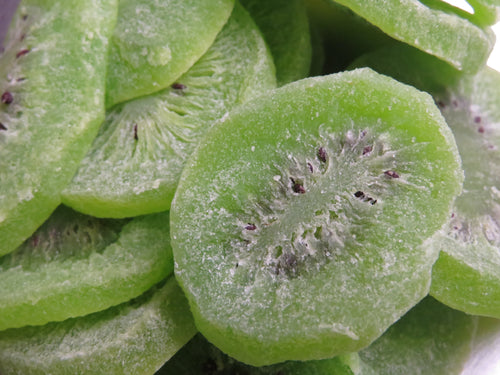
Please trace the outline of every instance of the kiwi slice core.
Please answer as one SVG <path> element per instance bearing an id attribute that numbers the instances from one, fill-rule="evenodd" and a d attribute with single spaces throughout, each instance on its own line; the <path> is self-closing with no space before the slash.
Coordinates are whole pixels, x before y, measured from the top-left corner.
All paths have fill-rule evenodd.
<path id="1" fill-rule="evenodd" d="M 452 199 L 459 193 L 463 176 L 454 139 L 430 96 L 367 69 L 304 80 L 283 87 L 232 112 L 207 135 L 184 170 L 171 210 L 171 233 L 178 280 L 188 296 L 198 328 L 207 338 L 236 359 L 254 365 L 264 365 L 291 359 L 304 360 L 326 358 L 345 352 L 355 351 L 369 344 L 428 292 L 431 268 L 438 252 L 423 244 L 449 217 Z"/>

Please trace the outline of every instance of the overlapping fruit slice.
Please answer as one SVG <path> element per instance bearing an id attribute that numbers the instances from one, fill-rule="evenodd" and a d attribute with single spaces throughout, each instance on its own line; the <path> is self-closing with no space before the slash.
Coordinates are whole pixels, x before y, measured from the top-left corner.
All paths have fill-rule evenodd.
<path id="1" fill-rule="evenodd" d="M 138 298 L 129 302 L 98 313 L 37 327 L 29 327 L 7 330 L 0 333 L 0 372 L 5 375 L 21 374 L 26 375 L 48 375 L 71 374 L 93 375 L 104 373 L 108 375 L 123 375 L 152 374 L 194 336 L 196 332 L 187 302 L 174 277 L 170 277 L 164 284 L 154 288 Z"/>
<path id="2" fill-rule="evenodd" d="M 359 352 L 359 375 L 381 374 L 402 375 L 413 373 L 418 368 L 418 373 L 432 375 L 460 375 L 472 353 L 473 344 L 476 339 L 478 318 L 450 308 L 429 297 L 416 306 L 399 321 L 389 328 L 387 332 L 367 348 Z"/>
<path id="3" fill-rule="evenodd" d="M 251 365 L 265 365 L 290 359 L 303 360 L 326 358 L 365 347 L 428 293 L 432 265 L 438 252 L 424 244 L 449 218 L 452 201 L 461 190 L 462 170 L 453 136 L 430 96 L 365 68 L 351 72 L 304 80 L 287 85 L 234 110 L 204 138 L 184 170 L 171 210 L 171 230 L 177 277 L 188 298 L 199 329 L 209 340 L 234 358 Z"/>
<path id="4" fill-rule="evenodd" d="M 449 225 L 441 236 L 436 237 L 436 245 L 441 249 L 441 254 L 434 268 L 431 292 L 437 299 L 455 308 L 472 314 L 485 315 L 500 318 L 500 127 L 500 110 L 498 105 L 500 98 L 500 73 L 489 68 L 485 68 L 476 75 L 459 75 L 449 67 L 433 58 L 409 47 L 395 46 L 365 56 L 355 63 L 355 66 L 367 65 L 396 78 L 432 93 L 455 137 L 463 163 L 465 173 L 464 192 L 457 198 Z"/>
<path id="5" fill-rule="evenodd" d="M 15 251 L 0 259 L 0 330 L 13 327 L 44 324 L 51 321 L 58 321 L 99 311 L 124 302 L 136 297 L 163 279 L 174 270 L 169 238 L 169 217 L 167 213 L 156 214 L 137 218 L 131 221 L 98 219 L 80 214 L 61 206 L 35 234 Z"/>
<path id="6" fill-rule="evenodd" d="M 157 94 L 118 105 L 110 111 L 90 151 L 85 158 L 72 182 L 64 192 L 64 203 L 80 211 L 97 217 L 125 217 L 168 210 L 186 159 L 190 154 L 204 133 L 231 108 L 276 86 L 273 63 L 268 49 L 255 24 L 245 10 L 238 3 L 230 19 L 206 54 L 184 75 L 169 88 Z"/>
<path id="7" fill-rule="evenodd" d="M 439 0 L 392 0 L 388 1 L 382 0 L 367 1 L 361 0 L 334 0 L 349 8 L 392 37 L 446 61 L 458 69 L 471 73 L 475 73 L 485 64 L 494 44 L 495 36 L 489 28 L 476 25 L 460 9 L 452 7 Z M 485 23 L 491 24 L 491 20 Z"/>
<path id="8" fill-rule="evenodd" d="M 248 10 L 262 32 L 271 50 L 276 68 L 276 77 L 279 86 L 297 80 L 307 77 L 310 71 L 312 52 L 310 29 L 307 12 L 304 0 L 276 0 L 272 1 L 262 0 L 241 0 L 242 5 Z"/>
<path id="9" fill-rule="evenodd" d="M 72 0 L 44 2 L 33 0 L 24 0 L 18 9 L 5 42 L 5 51 L 1 56 L 0 67 L 0 256 L 15 249 L 43 223 L 60 203 L 60 192 L 68 184 L 89 147 L 104 117 L 105 74 L 107 63 L 107 38 L 111 34 L 116 18 L 117 5 L 115 0 L 100 0 L 84 1 Z"/>
<path id="10" fill-rule="evenodd" d="M 106 93 L 106 103 L 107 107 L 126 100 L 156 92 L 172 84 L 179 76 L 185 72 L 206 52 L 229 17 L 234 5 L 234 0 L 214 0 L 208 1 L 186 0 L 154 1 L 144 0 L 121 0 L 119 6 L 118 21 L 111 41 Z"/>

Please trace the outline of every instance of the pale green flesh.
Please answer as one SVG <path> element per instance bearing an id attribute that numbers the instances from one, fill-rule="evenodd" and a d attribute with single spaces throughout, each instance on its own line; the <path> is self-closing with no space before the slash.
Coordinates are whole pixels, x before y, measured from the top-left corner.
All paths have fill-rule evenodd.
<path id="1" fill-rule="evenodd" d="M 432 93 L 455 137 L 461 157 L 465 174 L 464 189 L 463 194 L 457 198 L 448 227 L 441 235 L 436 237 L 435 245 L 443 251 L 434 267 L 431 294 L 442 302 L 448 305 L 471 314 L 485 315 L 500 318 L 500 131 L 499 127 L 500 113 L 498 107 L 500 80 L 500 73 L 486 67 L 475 76 L 461 76 L 453 72 L 443 63 L 427 55 L 408 48 L 394 47 L 366 55 L 353 64 L 358 67 L 365 65 Z"/>
<path id="2" fill-rule="evenodd" d="M 80 214 L 61 206 L 37 232 L 15 251 L 0 259 L 0 330 L 29 325 L 40 325 L 52 321 L 61 321 L 67 318 L 89 314 L 124 302 L 136 297 L 167 276 L 173 271 L 173 260 L 169 240 L 169 216 L 165 213 L 137 218 L 131 221 L 123 220 L 102 220 Z"/>
<path id="3" fill-rule="evenodd" d="M 233 107 L 276 86 L 273 63 L 268 50 L 256 26 L 246 11 L 238 4 L 230 19 L 207 53 L 184 75 L 178 79 L 175 86 L 152 96 L 142 98 L 120 105 L 109 112 L 107 118 L 91 150 L 83 161 L 77 174 L 63 193 L 63 202 L 82 212 L 99 217 L 126 217 L 167 210 L 170 206 L 184 163 L 200 139 L 213 123 Z"/>
<path id="4" fill-rule="evenodd" d="M 482 28 L 451 12 L 447 12 L 429 7 L 417 0 L 374 0 L 369 2 L 362 0 L 334 0 L 351 9 L 392 37 L 408 44 L 446 61 L 458 69 L 471 73 L 477 72 L 486 62 L 495 40 L 493 32 L 487 28 Z"/>
<path id="5" fill-rule="evenodd" d="M 117 26 L 112 39 L 106 91 L 106 106 L 110 107 L 116 103 L 156 92 L 167 87 L 186 71 L 206 52 L 229 17 L 234 5 L 234 0 L 213 0 L 207 1 L 185 0 L 152 1 L 146 0 L 120 0 Z"/>
<path id="6" fill-rule="evenodd" d="M 0 103 L 0 121 L 7 130 L 0 130 L 0 255 L 13 251 L 47 219 L 60 202 L 60 191 L 68 184 L 80 161 L 87 151 L 104 117 L 104 87 L 108 37 L 112 30 L 116 16 L 117 5 L 115 0 L 73 1 L 25 1 L 20 5 L 5 42 L 6 49 L 0 60 L 0 95 L 7 91 L 12 94 L 13 100 L 11 104 Z M 31 51 L 16 57 L 23 50 Z"/>
<path id="7" fill-rule="evenodd" d="M 447 233 L 437 240 L 443 252 L 433 270 L 432 295 L 446 304 L 469 313 L 500 318 L 500 111 L 497 106 L 500 95 L 500 73 L 487 68 L 474 77 L 465 77 L 457 86 L 452 88 L 445 95 L 436 96 L 442 105 L 442 112 L 454 133 L 463 162 L 465 174 L 464 193 L 457 198 Z"/>
<path id="8" fill-rule="evenodd" d="M 93 375 L 97 374 L 118 375 L 152 374 L 194 336 L 196 332 L 187 302 L 174 278 L 170 277 L 163 286 L 154 288 L 135 300 L 98 313 L 38 327 L 18 328 L 0 332 L 0 370 L 3 375 L 71 375 L 78 374 Z"/>
<path id="9" fill-rule="evenodd" d="M 259 0 L 242 0 L 241 3 L 250 13 L 262 32 L 269 46 L 273 56 L 276 68 L 276 75 L 279 86 L 307 77 L 310 71 L 312 51 L 310 30 L 305 3 L 303 0 L 281 0 L 277 1 Z"/>
<path id="10" fill-rule="evenodd" d="M 368 70 L 358 71 L 302 81 L 284 87 L 235 111 L 207 135 L 185 169 L 171 210 L 172 240 L 178 280 L 188 296 L 199 329 L 207 338 L 236 359 L 256 366 L 292 359 L 304 360 L 325 358 L 365 347 L 428 292 L 431 267 L 437 256 L 435 250 L 424 247 L 423 242 L 443 225 L 449 215 L 451 202 L 459 191 L 462 178 L 457 150 L 450 132 L 429 96 Z M 305 194 L 294 193 L 294 181 L 304 186 Z M 318 157 L 319 148 L 327 150 L 326 162 Z M 391 178 L 383 172 L 396 171 L 400 178 Z M 354 196 L 360 190 L 364 197 Z"/>
<path id="11" fill-rule="evenodd" d="M 232 374 L 241 375 L 275 375 L 279 374 L 286 375 L 354 375 L 348 364 L 344 363 L 343 359 L 339 357 L 325 360 L 300 362 L 298 361 L 291 361 L 275 365 L 259 367 L 249 366 L 237 361 L 226 355 L 217 348 L 211 344 L 202 336 L 198 334 L 161 368 L 155 375 L 228 375 Z"/>
<path id="12" fill-rule="evenodd" d="M 428 297 L 421 302 L 397 322 L 389 328 L 387 332 L 367 348 L 359 352 L 360 363 L 357 375 L 379 375 L 383 374 L 400 375 L 416 374 L 437 375 L 460 375 L 472 351 L 472 344 L 475 338 L 479 318 L 470 316 L 441 304 L 432 298 Z"/>

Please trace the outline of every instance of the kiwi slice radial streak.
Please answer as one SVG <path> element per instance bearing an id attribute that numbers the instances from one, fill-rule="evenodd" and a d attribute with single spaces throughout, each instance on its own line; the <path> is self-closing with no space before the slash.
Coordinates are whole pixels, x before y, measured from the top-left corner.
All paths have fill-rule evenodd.
<path id="1" fill-rule="evenodd" d="M 185 161 L 204 134 L 213 124 L 233 107 L 276 87 L 275 71 L 270 53 L 256 25 L 241 5 L 237 4 L 229 20 L 208 51 L 190 70 L 165 91 L 118 105 L 108 112 L 107 117 L 91 149 L 82 162 L 73 180 L 63 193 L 63 202 L 79 211 L 98 217 L 127 217 L 161 211 L 169 209 Z"/>
<path id="2" fill-rule="evenodd" d="M 177 278 L 187 295 L 199 329 L 208 339 L 234 358 L 252 365 L 263 365 L 288 360 L 305 360 L 326 358 L 364 348 L 428 293 L 432 265 L 439 254 L 425 243 L 448 219 L 453 199 L 460 193 L 463 176 L 457 149 L 452 135 L 430 96 L 366 68 L 351 72 L 304 80 L 287 85 L 232 112 L 204 138 L 185 168 L 171 210 L 171 230 Z"/>
<path id="3" fill-rule="evenodd" d="M 104 99 L 108 38 L 112 31 L 117 10 L 116 0 L 68 1 L 43 1 L 27 0 L 22 2 L 11 24 L 0 63 L 0 187 L 0 255 L 12 251 L 34 232 L 60 203 L 60 192 L 69 183 L 79 163 L 87 151 L 104 117 Z"/>

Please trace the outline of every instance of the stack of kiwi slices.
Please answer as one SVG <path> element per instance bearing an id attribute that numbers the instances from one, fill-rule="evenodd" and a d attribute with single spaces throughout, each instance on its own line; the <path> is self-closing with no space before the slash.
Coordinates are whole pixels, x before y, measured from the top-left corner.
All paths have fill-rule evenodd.
<path id="1" fill-rule="evenodd" d="M 0 375 L 47 375 L 78 374 L 183 375 L 264 374 L 273 375 L 492 375 L 500 369 L 500 73 L 485 65 L 495 41 L 491 28 L 500 14 L 500 4 L 493 0 L 470 0 L 471 13 L 440 0 L 85 0 L 0 0 L 0 9 L 13 9 L 10 27 L 0 39 Z"/>

